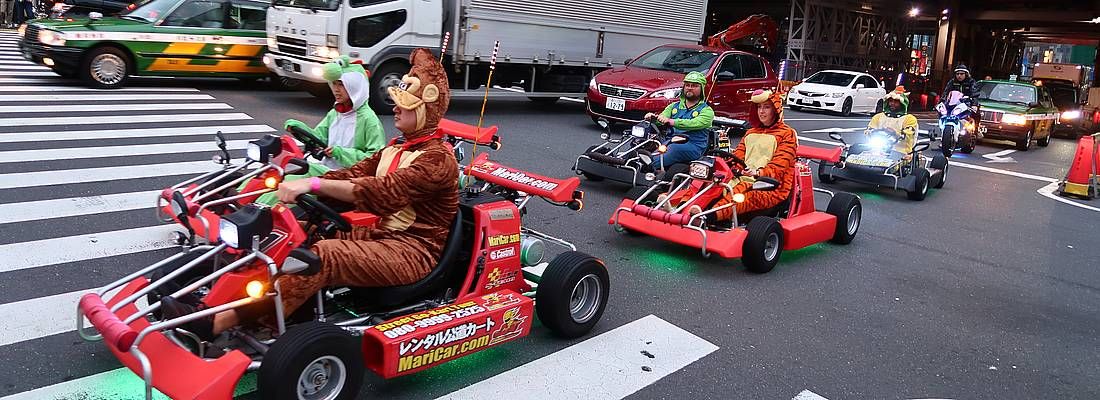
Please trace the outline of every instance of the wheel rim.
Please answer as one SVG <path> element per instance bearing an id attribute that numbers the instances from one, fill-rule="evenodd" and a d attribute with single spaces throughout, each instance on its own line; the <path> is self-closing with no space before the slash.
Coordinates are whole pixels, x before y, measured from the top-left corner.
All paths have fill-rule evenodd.
<path id="1" fill-rule="evenodd" d="M 401 81 L 401 75 L 397 73 L 391 73 L 383 76 L 380 81 L 379 89 L 379 98 L 382 99 L 385 104 L 393 106 L 394 104 L 393 100 L 389 98 L 388 89 L 390 87 L 396 87 L 400 85 Z"/>
<path id="2" fill-rule="evenodd" d="M 320 357 L 311 362 L 300 375 L 297 387 L 299 399 L 308 400 L 333 400 L 339 395 L 345 383 L 347 376 L 345 364 L 339 358 L 330 355 Z"/>
<path id="3" fill-rule="evenodd" d="M 602 288 L 598 277 L 594 274 L 588 274 L 581 278 L 574 287 L 571 294 L 569 303 L 571 318 L 577 323 L 582 324 L 591 320 L 596 313 L 599 305 L 599 300 L 602 294 Z"/>
<path id="4" fill-rule="evenodd" d="M 948 175 L 949 164 L 945 164 L 942 170 L 941 179 L 941 185 L 947 181 Z"/>
<path id="5" fill-rule="evenodd" d="M 846 100 L 842 108 L 842 113 L 847 114 L 845 115 L 850 114 L 852 104 L 850 100 Z"/>
<path id="6" fill-rule="evenodd" d="M 927 179 L 923 181 L 920 193 L 922 194 L 922 195 L 927 193 L 928 192 L 929 184 L 929 179 Z"/>
<path id="7" fill-rule="evenodd" d="M 95 56 L 90 64 L 92 78 L 101 84 L 111 85 L 119 83 L 125 76 L 126 68 L 125 61 L 116 54 L 106 53 Z"/>
<path id="8" fill-rule="evenodd" d="M 848 235 L 854 235 L 857 231 L 859 227 L 861 218 L 861 211 L 859 205 L 854 205 L 849 211 L 847 222 L 847 231 Z"/>
<path id="9" fill-rule="evenodd" d="M 765 242 L 764 253 L 765 260 L 770 261 L 774 260 L 778 253 L 779 249 L 779 235 L 775 232 L 771 232 L 767 237 Z"/>

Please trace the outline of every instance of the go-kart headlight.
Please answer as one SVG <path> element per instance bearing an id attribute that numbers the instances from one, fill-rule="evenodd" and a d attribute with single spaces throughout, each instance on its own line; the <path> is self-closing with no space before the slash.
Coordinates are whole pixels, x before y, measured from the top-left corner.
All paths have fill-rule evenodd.
<path id="1" fill-rule="evenodd" d="M 691 162 L 689 169 L 689 174 L 692 178 L 706 180 L 711 179 L 713 175 L 713 160 L 699 160 Z"/>
<path id="2" fill-rule="evenodd" d="M 1027 123 L 1027 119 L 1023 115 L 1011 114 L 1004 114 L 1002 118 L 1002 123 L 1014 125 L 1023 125 Z"/>
<path id="3" fill-rule="evenodd" d="M 635 137 L 636 138 L 643 138 L 646 136 L 646 132 L 645 127 L 636 125 L 632 127 L 631 132 L 631 136 Z"/>
<path id="4" fill-rule="evenodd" d="M 229 246 L 238 249 L 248 249 L 252 247 L 254 238 L 258 236 L 261 240 L 271 233 L 273 222 L 270 208 L 256 204 L 251 204 L 226 216 L 219 223 L 219 238 Z"/>
<path id="5" fill-rule="evenodd" d="M 25 36 L 27 25 L 28 24 L 24 23 L 20 25 L 17 30 L 19 36 L 21 37 L 25 37 Z"/>
<path id="6" fill-rule="evenodd" d="M 259 139 L 250 142 L 246 148 L 246 157 L 250 160 L 263 163 L 267 163 L 275 155 L 282 151 L 282 144 L 279 137 L 274 135 L 269 134 Z"/>
<path id="7" fill-rule="evenodd" d="M 38 40 L 42 43 L 46 45 L 53 46 L 63 46 L 66 42 L 64 34 L 60 32 L 49 30 L 44 29 L 39 31 L 38 36 Z"/>
<path id="8" fill-rule="evenodd" d="M 1069 110 L 1071 111 L 1066 111 L 1062 113 L 1060 118 L 1063 120 L 1072 120 L 1080 118 L 1081 114 L 1082 113 L 1078 110 Z"/>
<path id="9" fill-rule="evenodd" d="M 880 151 L 884 151 L 890 147 L 890 141 L 886 138 L 882 136 L 872 136 L 868 141 L 868 147 Z"/>
<path id="10" fill-rule="evenodd" d="M 675 88 L 671 89 L 660 90 L 653 93 L 648 97 L 652 98 L 656 98 L 673 99 L 680 97 L 682 89 L 680 88 Z"/>

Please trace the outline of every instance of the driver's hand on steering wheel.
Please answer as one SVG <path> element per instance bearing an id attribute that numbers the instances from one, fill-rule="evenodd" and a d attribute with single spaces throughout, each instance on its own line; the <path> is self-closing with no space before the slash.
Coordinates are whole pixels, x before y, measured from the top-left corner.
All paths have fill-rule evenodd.
<path id="1" fill-rule="evenodd" d="M 664 116 L 663 115 L 659 115 L 655 117 L 657 118 L 657 120 L 662 124 L 671 125 L 671 123 L 672 119 Z"/>
<path id="2" fill-rule="evenodd" d="M 276 193 L 277 198 L 282 202 L 288 204 L 293 204 L 298 196 L 311 192 L 311 179 L 297 179 L 299 180 L 285 181 L 279 184 Z"/>
<path id="3" fill-rule="evenodd" d="M 329 157 L 333 157 L 333 151 L 334 147 L 333 146 L 329 146 L 322 150 L 322 151 L 325 155 Z"/>
<path id="4" fill-rule="evenodd" d="M 644 117 L 645 120 L 652 120 L 656 118 L 657 118 L 657 114 L 650 112 L 651 113 L 647 113 Z"/>
<path id="5" fill-rule="evenodd" d="M 759 176 L 760 172 L 760 170 L 758 169 L 746 168 L 742 171 L 742 175 L 746 176 L 755 177 Z"/>

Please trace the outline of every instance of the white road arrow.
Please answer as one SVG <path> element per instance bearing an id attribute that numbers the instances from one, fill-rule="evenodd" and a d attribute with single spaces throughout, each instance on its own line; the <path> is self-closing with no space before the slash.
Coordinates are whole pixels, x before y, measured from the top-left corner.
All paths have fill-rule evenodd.
<path id="1" fill-rule="evenodd" d="M 983 154 L 982 157 L 988 159 L 987 163 L 1015 163 L 1018 162 L 1011 157 L 1004 157 L 1006 156 L 1017 151 L 1018 150 L 1012 149 L 1008 149 L 995 153 Z"/>

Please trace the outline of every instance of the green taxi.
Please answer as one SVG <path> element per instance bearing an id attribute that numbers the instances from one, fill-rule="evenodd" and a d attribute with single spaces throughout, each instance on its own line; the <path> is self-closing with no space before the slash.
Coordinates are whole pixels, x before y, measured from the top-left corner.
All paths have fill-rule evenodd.
<path id="1" fill-rule="evenodd" d="M 250 0 L 151 0 L 118 17 L 103 18 L 99 15 L 77 20 L 36 20 L 20 27 L 19 49 L 28 60 L 48 66 L 63 77 L 78 77 L 93 87 L 114 88 L 122 86 L 129 76 L 232 77 L 248 79 L 265 77 L 271 74 L 261 60 L 267 44 L 265 29 L 267 2 Z"/>
<path id="2" fill-rule="evenodd" d="M 984 80 L 977 83 L 981 115 L 981 122 L 979 132 L 984 138 L 1010 140 L 1015 142 L 1017 150 L 1028 151 L 1033 140 L 1041 147 L 1049 145 L 1059 113 L 1053 102 L 1049 93 L 1044 87 L 1025 82 L 1006 80 Z"/>

